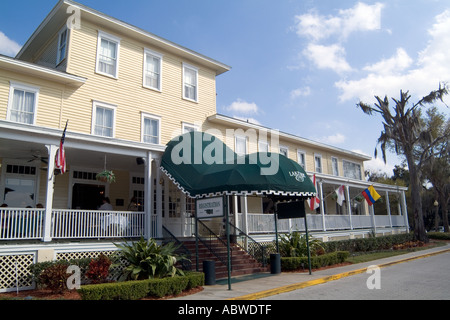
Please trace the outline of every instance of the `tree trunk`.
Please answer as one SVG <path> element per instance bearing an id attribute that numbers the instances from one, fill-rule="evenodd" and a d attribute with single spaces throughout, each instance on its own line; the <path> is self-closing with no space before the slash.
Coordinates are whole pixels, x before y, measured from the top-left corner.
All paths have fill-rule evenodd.
<path id="1" fill-rule="evenodd" d="M 422 207 L 421 190 L 420 180 L 419 176 L 419 172 L 414 162 L 412 161 L 408 161 L 412 158 L 407 157 L 410 174 L 410 181 L 411 195 L 412 207 L 414 219 L 414 239 L 420 241 L 427 243 L 430 242 L 426 234 L 424 223 Z"/>

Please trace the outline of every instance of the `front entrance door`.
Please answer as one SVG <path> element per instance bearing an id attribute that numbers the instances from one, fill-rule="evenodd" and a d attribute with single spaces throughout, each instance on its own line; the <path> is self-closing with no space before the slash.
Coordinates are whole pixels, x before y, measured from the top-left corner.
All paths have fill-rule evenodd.
<path id="1" fill-rule="evenodd" d="M 91 210 L 97 210 L 102 203 L 102 199 L 105 194 L 105 186 L 99 185 L 83 184 L 79 183 L 75 183 L 73 187 L 72 200 L 72 209 Z"/>

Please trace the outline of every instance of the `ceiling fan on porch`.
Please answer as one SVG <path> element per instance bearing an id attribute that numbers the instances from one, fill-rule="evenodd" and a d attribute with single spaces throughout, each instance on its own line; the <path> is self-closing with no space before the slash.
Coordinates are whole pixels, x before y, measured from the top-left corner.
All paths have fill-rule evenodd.
<path id="1" fill-rule="evenodd" d="M 48 157 L 43 157 L 38 154 L 38 155 L 33 154 L 32 157 L 33 158 L 28 161 L 28 163 L 30 163 L 36 161 L 40 161 L 45 164 L 48 165 Z"/>

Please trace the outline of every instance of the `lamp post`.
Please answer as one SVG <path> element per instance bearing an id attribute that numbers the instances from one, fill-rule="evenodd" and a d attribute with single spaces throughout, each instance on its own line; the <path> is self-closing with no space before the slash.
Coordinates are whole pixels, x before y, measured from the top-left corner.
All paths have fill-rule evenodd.
<path id="1" fill-rule="evenodd" d="M 438 231 L 439 225 L 439 213 L 438 215 L 439 208 L 439 204 L 437 200 L 435 200 L 433 204 L 435 208 L 435 230 Z"/>

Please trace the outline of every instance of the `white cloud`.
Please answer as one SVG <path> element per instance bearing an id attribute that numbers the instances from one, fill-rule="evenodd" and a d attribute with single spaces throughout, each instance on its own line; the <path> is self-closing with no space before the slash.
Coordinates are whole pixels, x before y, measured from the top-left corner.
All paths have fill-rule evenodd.
<path id="1" fill-rule="evenodd" d="M 292 91 L 291 91 L 290 95 L 291 99 L 295 99 L 299 97 L 305 97 L 310 95 L 311 93 L 311 88 L 308 86 L 305 87 L 296 89 Z"/>
<path id="2" fill-rule="evenodd" d="M 340 73 L 352 71 L 351 67 L 348 63 L 345 58 L 346 53 L 344 48 L 340 44 L 335 44 L 328 46 L 320 45 L 311 43 L 307 47 L 303 52 L 304 55 L 315 64 L 317 68 L 322 69 L 330 69 L 336 72 L 336 73 Z"/>
<path id="3" fill-rule="evenodd" d="M 369 103 L 374 100 L 373 95 L 393 97 L 398 97 L 400 89 L 404 90 L 408 90 L 419 97 L 424 96 L 433 90 L 437 89 L 440 82 L 446 82 L 450 81 L 450 32 L 450 9 L 435 17 L 435 22 L 428 32 L 430 39 L 426 47 L 418 53 L 416 61 L 409 57 L 404 49 L 399 48 L 394 56 L 364 68 L 368 73 L 365 77 L 354 80 L 342 80 L 335 83 L 335 86 L 341 90 L 340 101 L 343 102 L 353 99 L 358 99 Z"/>
<path id="4" fill-rule="evenodd" d="M 393 176 L 393 173 L 394 165 L 388 164 L 390 163 L 385 164 L 384 161 L 379 158 L 374 159 L 373 157 L 371 160 L 364 162 L 364 169 L 369 171 L 373 173 L 385 173 L 389 177 Z"/>
<path id="5" fill-rule="evenodd" d="M 299 36 L 307 37 L 314 41 L 319 41 L 333 36 L 337 36 L 345 40 L 351 33 L 359 31 L 371 31 L 381 29 L 381 11 L 384 5 L 380 3 L 369 5 L 359 2 L 352 8 L 344 10 L 339 10 L 338 16 L 321 16 L 315 11 L 311 11 L 307 14 L 296 16 L 296 31 Z"/>
<path id="6" fill-rule="evenodd" d="M 255 104 L 257 103 L 249 103 L 240 99 L 236 99 L 238 100 L 234 102 L 230 105 L 224 108 L 225 110 L 236 113 L 245 115 L 252 114 L 258 114 L 259 112 L 259 107 Z"/>
<path id="7" fill-rule="evenodd" d="M 19 51 L 21 47 L 18 43 L 8 38 L 4 33 L 0 31 L 0 54 L 1 54 L 14 57 Z"/>

